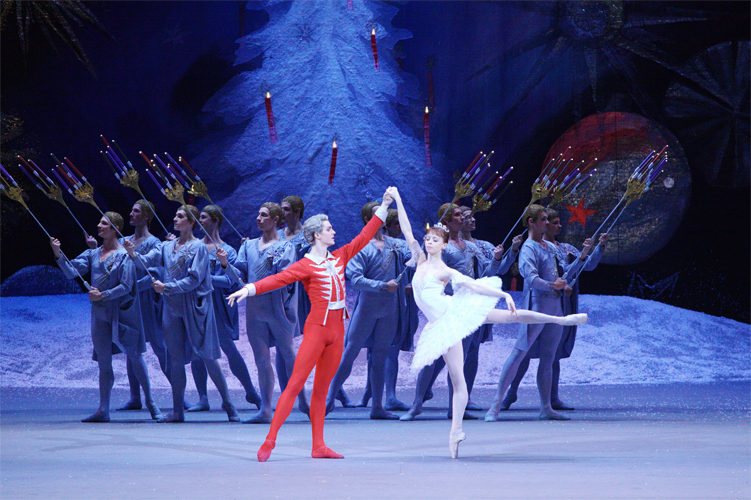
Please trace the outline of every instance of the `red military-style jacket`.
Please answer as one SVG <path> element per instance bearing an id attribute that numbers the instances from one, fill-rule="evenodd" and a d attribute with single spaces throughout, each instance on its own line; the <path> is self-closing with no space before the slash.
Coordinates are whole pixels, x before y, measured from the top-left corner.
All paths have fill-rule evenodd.
<path id="1" fill-rule="evenodd" d="M 379 207 L 371 220 L 364 227 L 358 236 L 349 243 L 328 254 L 325 258 L 317 257 L 308 253 L 302 259 L 291 265 L 285 270 L 277 274 L 265 278 L 255 283 L 256 295 L 262 294 L 298 281 L 302 281 L 311 303 L 311 310 L 307 318 L 306 323 L 325 325 L 329 310 L 336 310 L 344 308 L 346 317 L 345 301 L 346 297 L 345 280 L 345 269 L 349 260 L 353 257 L 373 239 L 378 230 L 386 219 L 387 211 Z"/>

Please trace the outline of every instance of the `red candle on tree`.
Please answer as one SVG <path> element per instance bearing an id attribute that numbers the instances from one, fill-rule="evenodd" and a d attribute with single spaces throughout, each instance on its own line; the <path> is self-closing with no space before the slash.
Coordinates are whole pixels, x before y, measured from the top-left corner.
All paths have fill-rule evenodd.
<path id="1" fill-rule="evenodd" d="M 332 150 L 332 154 L 330 166 L 329 178 L 328 182 L 330 186 L 333 181 L 335 174 L 337 158 L 338 148 L 336 143 L 334 140 Z"/>
<path id="2" fill-rule="evenodd" d="M 431 168 L 432 164 L 432 160 L 430 152 L 430 128 L 429 113 L 429 109 L 426 105 L 424 116 L 424 132 L 425 152 L 426 166 Z"/>
<path id="3" fill-rule="evenodd" d="M 378 73 L 379 70 L 377 48 L 376 42 L 376 38 L 375 29 L 372 29 L 371 36 L 371 45 L 374 59 L 375 69 Z"/>
<path id="4" fill-rule="evenodd" d="M 272 144 L 276 143 L 278 139 L 275 127 L 275 122 L 272 109 L 271 102 L 271 97 L 269 92 L 266 92 L 265 103 L 268 125 L 269 126 L 270 140 Z"/>

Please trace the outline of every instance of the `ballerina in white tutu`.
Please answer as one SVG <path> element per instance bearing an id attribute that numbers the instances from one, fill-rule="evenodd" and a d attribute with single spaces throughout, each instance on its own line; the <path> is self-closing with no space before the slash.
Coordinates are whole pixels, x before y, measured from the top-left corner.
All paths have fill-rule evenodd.
<path id="1" fill-rule="evenodd" d="M 532 324 L 553 323 L 564 325 L 580 324 L 587 321 L 587 314 L 579 314 L 563 317 L 553 316 L 526 310 L 517 310 L 510 295 L 501 290 L 501 278 L 492 277 L 473 280 L 450 268 L 442 261 L 441 256 L 448 243 L 448 231 L 440 224 L 429 228 L 424 239 L 425 252 L 421 249 L 414 236 L 398 190 L 392 187 L 387 191 L 397 203 L 399 222 L 417 268 L 412 282 L 414 299 L 428 321 L 418 340 L 411 368 L 415 373 L 442 355 L 446 363 L 454 389 L 452 404 L 452 423 L 449 439 L 451 458 L 458 458 L 458 444 L 467 437 L 462 429 L 462 421 L 468 397 L 463 371 L 463 356 L 462 339 L 469 335 L 483 323 L 508 323 L 515 322 Z M 500 298 L 505 300 L 509 310 L 494 309 Z M 446 296 L 443 289 L 451 281 L 454 292 L 453 296 Z"/>

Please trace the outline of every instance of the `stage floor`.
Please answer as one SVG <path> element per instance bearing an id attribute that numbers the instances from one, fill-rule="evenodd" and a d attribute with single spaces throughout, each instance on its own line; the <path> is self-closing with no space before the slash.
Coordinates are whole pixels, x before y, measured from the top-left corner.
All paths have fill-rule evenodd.
<path id="1" fill-rule="evenodd" d="M 563 386 L 562 396 L 577 407 L 570 422 L 544 422 L 536 420 L 538 399 L 534 388 L 522 387 L 519 402 L 496 423 L 466 421 L 467 440 L 460 446 L 460 460 L 449 459 L 445 388 L 439 391 L 416 422 L 369 421 L 369 409 L 337 410 L 328 417 L 325 433 L 328 446 L 346 456 L 344 460 L 311 460 L 310 424 L 296 409 L 280 433 L 276 447 L 269 461 L 260 465 L 254 456 L 269 427 L 228 423 L 213 393 L 211 413 L 189 414 L 186 425 L 157 424 L 147 419 L 148 412 L 114 412 L 111 424 L 83 424 L 78 421 L 94 411 L 97 399 L 96 390 L 30 389 L 1 388 L 0 455 L 0 497 L 5 500 L 28 498 L 61 499 L 244 498 L 368 498 L 391 499 L 579 498 L 726 499 L 751 498 L 750 473 L 751 451 L 750 416 L 751 386 L 747 381 L 701 385 Z M 478 388 L 473 399 L 486 408 L 492 395 L 489 389 Z M 113 393 L 114 404 L 121 404 L 128 395 L 121 389 Z M 166 404 L 170 393 L 160 388 L 156 399 Z M 252 414 L 247 403 L 238 405 L 244 418 Z M 404 402 L 411 400 L 411 394 L 401 393 Z"/>

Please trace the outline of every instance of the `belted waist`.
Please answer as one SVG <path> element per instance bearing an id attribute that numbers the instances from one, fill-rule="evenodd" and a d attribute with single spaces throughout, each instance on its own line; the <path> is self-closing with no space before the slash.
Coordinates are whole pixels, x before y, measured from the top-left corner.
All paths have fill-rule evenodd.
<path id="1" fill-rule="evenodd" d="M 332 301 L 328 303 L 328 309 L 331 310 L 337 310 L 345 308 L 345 300 L 342 300 L 338 301 Z"/>

